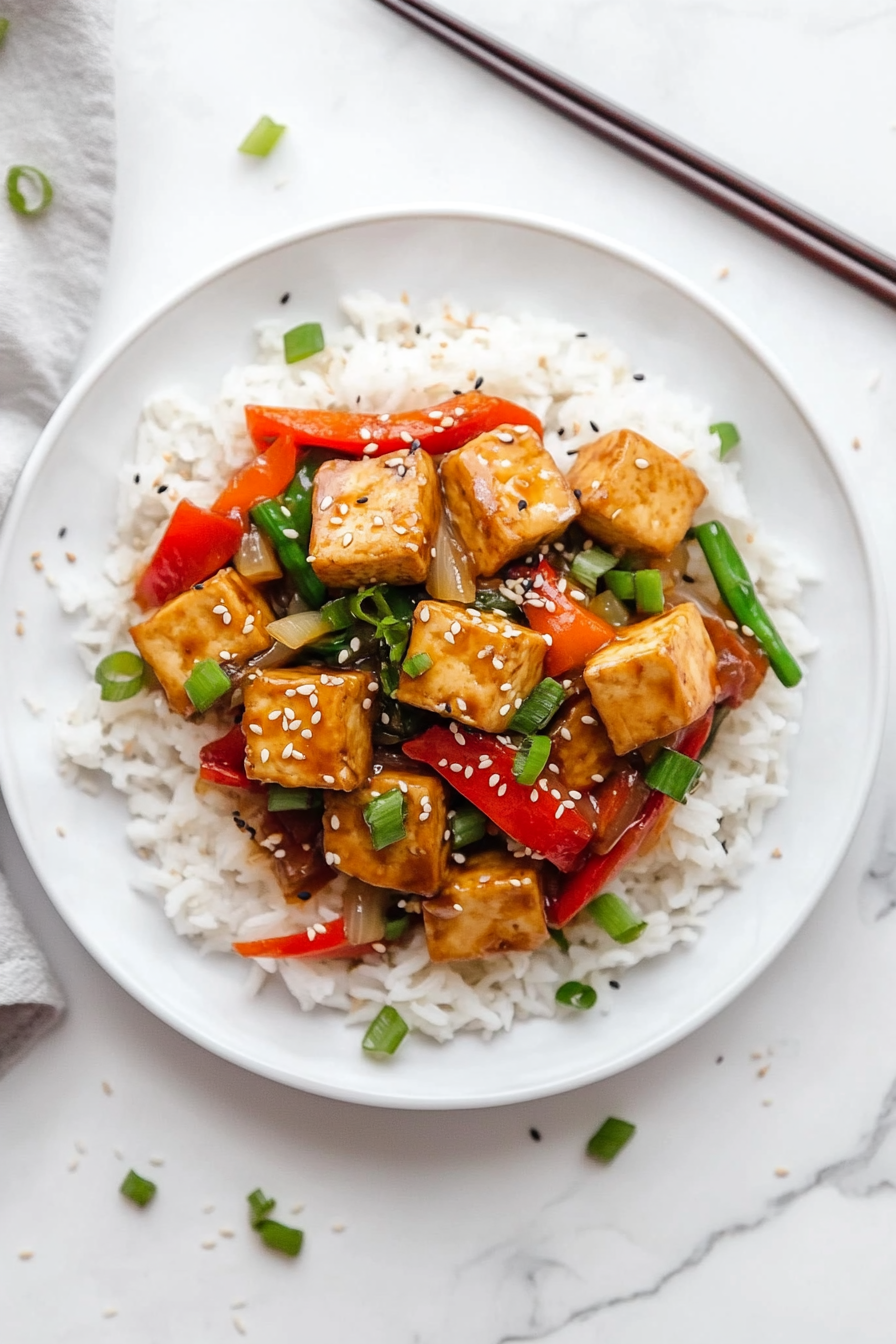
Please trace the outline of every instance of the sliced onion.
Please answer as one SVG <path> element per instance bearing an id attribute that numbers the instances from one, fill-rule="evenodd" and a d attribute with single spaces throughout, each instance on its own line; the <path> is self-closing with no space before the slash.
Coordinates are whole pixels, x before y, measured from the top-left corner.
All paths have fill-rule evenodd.
<path id="1" fill-rule="evenodd" d="M 394 898 L 391 891 L 371 886 L 358 879 L 351 878 L 347 882 L 343 898 L 343 915 L 346 937 L 349 944 L 357 946 L 379 941 L 384 936 L 386 925 L 386 910 Z"/>
<path id="2" fill-rule="evenodd" d="M 265 533 L 252 524 L 244 535 L 234 560 L 235 568 L 246 579 L 256 583 L 273 581 L 282 577 L 282 572 L 272 543 Z"/>
<path id="3" fill-rule="evenodd" d="M 332 634 L 333 626 L 316 611 L 303 611 L 288 615 L 267 625 L 267 632 L 280 643 L 291 649 L 297 649 L 322 637 L 327 634 Z"/>
<path id="4" fill-rule="evenodd" d="M 427 590 L 434 599 L 445 601 L 454 601 L 470 605 L 476 598 L 475 572 L 472 559 L 455 534 L 447 509 L 443 507 L 435 545 L 435 555 L 432 560 L 426 584 Z"/>
<path id="5" fill-rule="evenodd" d="M 619 599 L 610 591 L 606 590 L 590 600 L 587 608 L 613 626 L 618 627 L 626 625 L 630 617 L 629 611 Z"/>
<path id="6" fill-rule="evenodd" d="M 282 643 L 274 642 L 269 648 L 254 656 L 241 666 L 230 664 L 228 674 L 234 688 L 240 687 L 251 674 L 261 669 L 283 667 L 295 661 L 294 650 Z"/>

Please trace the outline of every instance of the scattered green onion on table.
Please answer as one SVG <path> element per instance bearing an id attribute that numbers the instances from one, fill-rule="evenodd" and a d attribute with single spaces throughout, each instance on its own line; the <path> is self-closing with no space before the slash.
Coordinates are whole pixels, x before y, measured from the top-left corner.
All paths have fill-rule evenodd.
<path id="1" fill-rule="evenodd" d="M 287 127 L 274 122 L 269 116 L 263 115 L 248 133 L 238 147 L 239 152 L 256 157 L 266 157 L 275 146 Z"/>
<path id="2" fill-rule="evenodd" d="M 7 18 L 0 18 L 0 46 L 2 46 L 8 32 L 10 25 L 10 20 Z"/>
<path id="3" fill-rule="evenodd" d="M 636 1131 L 636 1126 L 630 1122 L 614 1117 L 608 1117 L 588 1142 L 586 1150 L 589 1156 L 603 1163 L 610 1163 L 631 1139 Z"/>
<path id="4" fill-rule="evenodd" d="M 132 1169 L 126 1175 L 120 1187 L 120 1193 L 132 1202 L 140 1207 L 145 1207 L 154 1197 L 157 1191 L 157 1187 L 155 1183 L 141 1176 Z"/>
<path id="5" fill-rule="evenodd" d="M 289 1227 L 266 1216 L 275 1208 L 276 1200 L 266 1196 L 259 1187 L 247 1196 L 250 1210 L 249 1217 L 252 1228 L 259 1233 L 260 1238 L 270 1247 L 293 1257 L 298 1256 L 303 1240 L 303 1234 L 301 1230 Z"/>
<path id="6" fill-rule="evenodd" d="M 20 215 L 28 217 L 38 216 L 48 208 L 53 199 L 54 192 L 50 179 L 40 170 L 30 165 L 13 165 L 8 171 L 6 180 L 7 198 L 14 211 Z M 23 182 L 34 199 L 29 200 L 22 188 Z"/>

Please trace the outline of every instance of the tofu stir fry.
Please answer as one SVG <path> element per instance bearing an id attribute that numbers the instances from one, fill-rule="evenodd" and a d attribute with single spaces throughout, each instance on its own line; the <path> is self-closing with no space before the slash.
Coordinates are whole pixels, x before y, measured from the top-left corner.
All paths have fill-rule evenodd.
<path id="1" fill-rule="evenodd" d="M 693 520 L 707 492 L 697 474 L 675 456 L 628 428 L 595 436 L 564 474 L 546 450 L 538 417 L 511 403 L 473 391 L 416 411 L 385 415 L 248 406 L 245 417 L 258 455 L 230 481 L 211 510 L 180 501 L 135 592 L 145 617 L 131 629 L 143 666 L 128 652 L 105 659 L 109 698 L 123 698 L 154 677 L 174 715 L 210 717 L 223 731 L 202 750 L 199 788 L 227 790 L 235 823 L 276 875 L 286 903 L 305 902 L 324 890 L 342 916 L 275 938 L 234 944 L 243 957 L 377 957 L 421 923 L 432 962 L 455 962 L 535 949 L 606 892 L 614 876 L 657 839 L 673 808 L 686 805 L 722 716 L 755 693 L 770 668 L 788 686 L 802 675 L 759 602 L 745 565 L 721 522 Z M 606 896 L 607 932 L 625 942 L 644 927 L 618 897 Z"/>

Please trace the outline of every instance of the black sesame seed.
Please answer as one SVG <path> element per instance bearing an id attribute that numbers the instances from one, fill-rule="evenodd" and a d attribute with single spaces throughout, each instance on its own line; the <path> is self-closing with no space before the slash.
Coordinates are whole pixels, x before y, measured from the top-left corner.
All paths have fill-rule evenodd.
<path id="1" fill-rule="evenodd" d="M 462 391 L 459 389 L 454 389 L 453 391 L 453 395 L 455 396 L 459 396 L 463 395 Z"/>
<path id="2" fill-rule="evenodd" d="M 61 539 L 65 536 L 67 532 L 67 526 L 62 526 L 58 532 L 58 538 Z"/>
<path id="3" fill-rule="evenodd" d="M 696 580 L 691 576 L 685 573 L 682 576 L 683 581 L 692 585 Z"/>
<path id="4" fill-rule="evenodd" d="M 633 373 L 633 380 L 638 381 L 643 381 L 646 376 L 642 373 Z"/>
<path id="5" fill-rule="evenodd" d="M 312 894 L 310 891 L 301 891 L 297 893 L 298 899 L 302 901 L 306 901 L 310 899 Z"/>
<path id="6" fill-rule="evenodd" d="M 134 475 L 133 479 L 135 484 L 139 484 L 140 482 L 140 474 L 138 473 Z"/>
<path id="7" fill-rule="evenodd" d="M 483 384 L 484 380 L 484 376 L 479 376 L 476 380 L 474 384 L 474 390 L 480 389 Z"/>
<path id="8" fill-rule="evenodd" d="M 529 1131 L 530 1137 L 535 1141 L 540 1143 L 542 1136 L 539 1130 L 534 1127 L 530 1127 Z"/>
<path id="9" fill-rule="evenodd" d="M 368 502 L 369 496 L 364 496 L 356 499 L 356 504 L 362 504 Z"/>
<path id="10" fill-rule="evenodd" d="M 580 449 L 577 447 L 575 448 L 571 448 L 566 450 L 566 454 L 571 456 L 579 453 Z"/>
<path id="11" fill-rule="evenodd" d="M 253 840 L 256 838 L 256 828 L 252 826 L 247 824 L 246 827 L 247 832 Z"/>
<path id="12" fill-rule="evenodd" d="M 288 302 L 290 298 L 290 292 L 286 292 L 280 297 L 280 302 L 283 306 Z"/>
<path id="13" fill-rule="evenodd" d="M 198 583 L 193 585 L 193 589 L 197 591 L 202 591 L 204 587 L 204 583 Z"/>
<path id="14" fill-rule="evenodd" d="M 162 494 L 166 492 L 169 488 L 167 484 L 163 484 L 157 487 L 157 493 Z"/>
<path id="15" fill-rule="evenodd" d="M 600 432 L 598 424 L 594 421 L 592 419 L 589 423 L 592 430 L 596 433 Z"/>
<path id="16" fill-rule="evenodd" d="M 417 452 L 421 447 L 421 443 L 419 439 L 414 439 L 411 444 L 409 450 L 409 455 Z"/>
<path id="17" fill-rule="evenodd" d="M 588 332 L 581 331 L 576 333 L 577 338 L 587 338 Z"/>
<path id="18" fill-rule="evenodd" d="M 415 327 L 415 333 L 418 335 L 422 334 L 421 333 L 421 328 L 420 324 L 416 324 Z"/>
<path id="19" fill-rule="evenodd" d="M 520 499 L 518 502 L 518 508 L 520 512 L 524 511 L 528 506 L 526 500 Z"/>
<path id="20" fill-rule="evenodd" d="M 561 426 L 561 427 L 558 428 L 558 436 L 562 437 L 565 433 L 565 428 Z"/>
<path id="21" fill-rule="evenodd" d="M 610 987 L 617 990 L 620 988 L 619 982 L 615 980 L 610 980 L 609 983 Z"/>
<path id="22" fill-rule="evenodd" d="M 717 1065 L 722 1063 L 724 1059 L 724 1056 L 720 1055 L 718 1057 L 717 1055 L 715 1062 Z"/>
<path id="23" fill-rule="evenodd" d="M 573 492 L 577 499 L 581 499 L 582 495 L 581 489 L 576 488 Z"/>
<path id="24" fill-rule="evenodd" d="M 361 400 L 361 396 L 359 393 L 356 397 L 356 404 L 360 404 Z"/>
<path id="25" fill-rule="evenodd" d="M 450 702 L 446 702 L 445 708 L 447 713 L 451 713 L 452 712 L 452 708 Z"/>

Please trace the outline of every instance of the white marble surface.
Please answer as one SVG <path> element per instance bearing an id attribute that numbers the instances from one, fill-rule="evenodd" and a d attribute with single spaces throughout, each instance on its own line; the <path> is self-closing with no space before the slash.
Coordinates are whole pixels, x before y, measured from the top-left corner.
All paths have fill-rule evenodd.
<path id="1" fill-rule="evenodd" d="M 491 1344 L 522 1339 L 633 1344 L 649 1341 L 889 1344 L 896 1333 L 896 1032 L 896 835 L 890 779 L 896 748 L 891 731 L 868 814 L 843 867 L 808 924 L 768 973 L 723 1015 L 665 1055 L 613 1080 L 565 1097 L 492 1112 L 440 1115 L 369 1111 L 296 1094 L 209 1057 L 135 1006 L 82 952 L 27 872 L 6 824 L 0 850 L 70 997 L 69 1019 L 0 1085 L 0 1275 L 5 1339 L 14 1344 L 231 1340 L 234 1334 L 328 1344 Z M 775 350 L 818 415 L 865 503 L 888 571 L 896 562 L 891 500 L 895 489 L 894 317 L 531 105 L 410 30 L 371 1 L 119 0 L 120 197 L 107 290 L 89 348 L 93 355 L 192 274 L 285 227 L 344 209 L 428 199 L 538 207 L 637 244 L 717 294 Z M 549 6 L 513 0 L 455 0 L 456 8 L 896 252 L 895 10 L 872 0 L 556 0 Z M 303 1209 L 306 1248 L 296 1264 L 261 1251 L 245 1227 L 243 1196 L 257 1183 Z M 635 1119 L 640 1133 L 614 1167 L 602 1171 L 584 1160 L 583 1142 L 608 1112 Z M 269 162 L 244 162 L 233 148 L 261 110 L 288 121 L 292 131 Z M 114 1192 L 126 1163 L 146 1170 L 156 1155 L 161 1195 L 145 1215 L 123 1205 Z"/>

